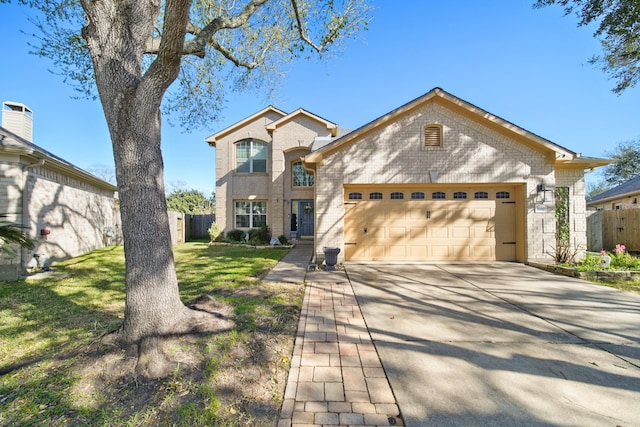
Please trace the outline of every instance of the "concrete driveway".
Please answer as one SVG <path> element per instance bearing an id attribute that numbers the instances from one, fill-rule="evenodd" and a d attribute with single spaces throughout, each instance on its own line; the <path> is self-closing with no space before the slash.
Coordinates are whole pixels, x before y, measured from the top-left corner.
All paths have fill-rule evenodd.
<path id="1" fill-rule="evenodd" d="M 517 263 L 457 264 L 417 264 L 401 265 L 373 264 L 347 264 L 346 269 L 367 324 L 406 423 L 408 427 L 453 425 L 522 426 L 564 425 L 579 426 L 640 426 L 640 296 L 553 274 Z"/>

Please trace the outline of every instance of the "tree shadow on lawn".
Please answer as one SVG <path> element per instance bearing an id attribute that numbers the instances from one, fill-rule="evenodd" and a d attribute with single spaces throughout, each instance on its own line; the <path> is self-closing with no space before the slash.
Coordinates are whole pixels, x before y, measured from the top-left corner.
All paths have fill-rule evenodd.
<path id="1" fill-rule="evenodd" d="M 35 331 L 32 342 L 45 344 L 28 350 L 5 365 L 0 380 L 0 425 L 224 425 L 272 425 L 279 412 L 302 300 L 302 285 L 264 284 L 258 280 L 270 269 L 264 266 L 265 254 L 273 267 L 286 251 L 242 252 L 226 254 L 207 249 L 186 251 L 178 247 L 176 255 L 181 297 L 196 306 L 211 297 L 215 306 L 226 305 L 233 314 L 236 329 L 222 333 L 188 334 L 162 337 L 164 349 L 177 364 L 174 374 L 167 379 L 149 380 L 135 375 L 136 358 L 118 347 L 106 345 L 96 338 L 120 325 L 124 304 L 124 258 L 102 259 L 101 250 L 55 267 L 71 277 L 38 283 L 0 284 L 0 311 L 9 310 L 18 320 L 11 324 L 0 323 L 0 334 L 10 333 L 15 338 Z M 73 283 L 83 277 L 82 287 Z M 191 297 L 209 295 L 196 300 Z"/>

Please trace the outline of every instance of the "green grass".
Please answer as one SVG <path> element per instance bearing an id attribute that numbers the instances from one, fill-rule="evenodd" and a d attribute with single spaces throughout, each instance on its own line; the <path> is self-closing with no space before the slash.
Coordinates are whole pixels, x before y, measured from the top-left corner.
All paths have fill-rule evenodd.
<path id="1" fill-rule="evenodd" d="M 595 283 L 610 287 L 621 290 L 627 292 L 638 294 L 640 294 L 640 282 L 637 281 L 623 280 L 597 281 L 595 280 L 592 282 Z"/>
<path id="2" fill-rule="evenodd" d="M 181 298 L 185 304 L 206 293 L 233 307 L 237 327 L 229 332 L 204 336 L 179 337 L 169 349 L 177 355 L 192 352 L 199 366 L 188 368 L 180 365 L 172 377 L 163 380 L 145 381 L 130 374 L 131 359 L 119 349 L 97 349 L 90 345 L 102 334 L 116 328 L 122 322 L 124 307 L 124 257 L 122 247 L 103 248 L 55 265 L 54 272 L 58 275 L 47 279 L 0 283 L 0 422 L 0 426 L 10 425 L 41 426 L 84 425 L 134 426 L 143 425 L 252 425 L 252 414 L 245 409 L 252 396 L 244 396 L 242 387 L 220 387 L 222 383 L 251 369 L 267 373 L 280 368 L 282 360 L 264 361 L 255 355 L 274 340 L 292 340 L 297 322 L 290 314 L 298 312 L 302 302 L 302 285 L 270 288 L 259 281 L 287 251 L 283 249 L 259 250 L 234 247 L 208 246 L 207 242 L 189 242 L 175 247 L 174 251 Z M 274 402 L 282 396 L 273 396 Z"/>
<path id="3" fill-rule="evenodd" d="M 640 258 L 632 255 L 625 251 L 617 252 L 613 251 L 608 253 L 611 258 L 610 268 L 601 268 L 601 255 L 587 254 L 586 257 L 574 265 L 567 265 L 573 267 L 582 272 L 597 271 L 636 271 L 640 270 Z M 640 282 L 632 280 L 621 280 L 612 278 L 606 280 L 601 280 L 584 278 L 594 283 L 610 287 L 633 293 L 640 294 Z"/>

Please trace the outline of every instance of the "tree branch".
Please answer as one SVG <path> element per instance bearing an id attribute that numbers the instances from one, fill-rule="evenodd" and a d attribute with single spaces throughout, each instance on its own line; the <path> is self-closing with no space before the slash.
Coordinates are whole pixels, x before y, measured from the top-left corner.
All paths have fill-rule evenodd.
<path id="1" fill-rule="evenodd" d="M 191 0 L 167 0 L 165 8 L 165 15 L 163 27 L 163 35 L 159 40 L 157 52 L 157 56 L 149 68 L 143 79 L 145 83 L 149 83 L 162 92 L 173 82 L 178 75 L 182 58 L 182 53 L 186 31 L 189 21 L 189 12 L 191 4 Z"/>
<path id="2" fill-rule="evenodd" d="M 226 29 L 238 28 L 248 22 L 251 17 L 259 7 L 268 2 L 270 0 L 251 0 L 237 16 L 220 16 L 213 20 L 203 28 L 199 32 L 194 38 L 186 42 L 183 48 L 183 55 L 194 55 L 204 57 L 205 53 L 205 47 L 208 42 L 212 42 L 215 34 L 221 30 Z M 222 54 L 226 56 L 221 50 Z"/>
<path id="3" fill-rule="evenodd" d="M 301 18 L 297 0 L 291 0 L 291 3 L 294 10 L 298 31 L 300 38 L 317 52 L 320 53 L 322 52 L 322 46 L 317 45 L 307 36 L 303 30 L 303 26 Z"/>
<path id="4" fill-rule="evenodd" d="M 223 46 L 219 44 L 215 39 L 210 42 L 212 44 L 213 48 L 221 54 L 227 59 L 234 63 L 237 67 L 243 67 L 249 69 L 253 69 L 257 67 L 259 63 L 255 61 L 251 62 L 248 62 L 241 60 L 235 56 L 227 49 Z"/>
<path id="5" fill-rule="evenodd" d="M 146 43 L 145 50 L 144 54 L 159 54 L 160 45 L 163 37 L 149 37 Z M 198 35 L 202 30 L 201 28 L 188 21 L 186 29 L 186 34 Z M 198 56 L 202 57 L 205 55 L 201 55 L 194 53 Z"/>

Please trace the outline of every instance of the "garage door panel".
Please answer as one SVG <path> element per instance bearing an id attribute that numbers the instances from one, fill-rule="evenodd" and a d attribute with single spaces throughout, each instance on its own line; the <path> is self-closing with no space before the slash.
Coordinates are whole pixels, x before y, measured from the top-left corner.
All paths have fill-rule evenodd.
<path id="1" fill-rule="evenodd" d="M 471 255 L 471 250 L 469 245 L 452 245 L 453 255 L 454 253 L 454 259 L 458 260 L 462 260 L 469 259 Z"/>
<path id="2" fill-rule="evenodd" d="M 452 233 L 452 237 L 457 239 L 462 238 L 468 239 L 470 236 L 470 229 L 468 226 L 464 226 L 460 227 L 461 226 L 451 227 Z"/>
<path id="3" fill-rule="evenodd" d="M 376 224 L 373 226 L 363 227 L 364 233 L 366 235 L 366 239 L 375 242 L 385 239 L 385 228 Z"/>
<path id="4" fill-rule="evenodd" d="M 471 255 L 474 259 L 483 260 L 491 260 L 495 259 L 494 247 L 490 245 L 475 245 L 471 246 L 471 251 L 472 249 Z"/>
<path id="5" fill-rule="evenodd" d="M 422 240 L 426 240 L 427 238 L 427 228 L 423 226 L 421 227 L 416 227 L 412 226 L 409 230 L 409 237 L 410 241 Z"/>
<path id="6" fill-rule="evenodd" d="M 471 215 L 471 218 L 476 221 L 490 221 L 494 216 L 494 209 L 492 209 L 488 207 L 479 207 L 474 209 Z"/>
<path id="7" fill-rule="evenodd" d="M 406 220 L 406 209 L 403 205 L 399 206 L 394 204 L 393 206 L 389 207 L 389 204 L 385 204 L 383 209 L 381 208 L 382 211 L 379 216 L 383 217 L 387 220 Z"/>
<path id="8" fill-rule="evenodd" d="M 391 199 L 391 191 L 403 192 L 407 198 L 414 189 L 377 188 L 370 190 L 383 193 L 382 200 L 364 200 L 345 204 L 345 242 L 357 244 L 344 247 L 346 260 L 497 260 L 516 260 L 516 244 L 503 245 L 503 241 L 512 244 L 515 240 L 516 214 L 515 203 L 510 199 L 506 200 L 496 199 L 498 192 L 518 194 L 514 186 L 503 186 L 499 188 L 479 187 L 477 192 L 489 194 L 489 199 L 452 199 L 455 190 L 445 186 L 434 189 L 419 189 L 428 197 L 441 189 L 447 199 L 414 200 L 410 199 Z M 474 198 L 474 189 L 466 189 L 467 195 Z M 356 190 L 365 194 L 371 191 L 365 190 Z M 351 191 L 356 191 L 355 185 Z"/>
<path id="9" fill-rule="evenodd" d="M 469 208 L 450 207 L 448 210 L 448 220 L 456 222 L 462 220 L 467 220 L 471 218 L 471 212 Z"/>
<path id="10" fill-rule="evenodd" d="M 486 238 L 491 239 L 493 239 L 494 234 L 492 229 L 490 229 L 486 226 L 475 226 L 471 227 L 471 235 L 473 238 L 480 239 Z"/>
<path id="11" fill-rule="evenodd" d="M 367 248 L 366 252 L 368 257 L 372 260 L 381 260 L 385 259 L 385 246 L 383 245 L 368 245 Z"/>
<path id="12" fill-rule="evenodd" d="M 397 259 L 402 259 L 406 258 L 407 254 L 407 247 L 404 245 L 390 245 L 392 246 L 388 246 L 388 251 L 386 255 L 386 258 Z"/>
<path id="13" fill-rule="evenodd" d="M 438 260 L 449 259 L 450 256 L 449 251 L 449 245 L 432 245 L 430 248 L 430 256 L 435 259 Z"/>
<path id="14" fill-rule="evenodd" d="M 412 260 L 423 260 L 427 259 L 428 255 L 427 250 L 427 246 L 425 245 L 412 245 L 408 246 L 408 258 Z"/>
<path id="15" fill-rule="evenodd" d="M 423 203 L 417 204 L 411 203 L 413 202 L 408 202 L 407 211 L 407 219 L 411 220 L 415 220 L 426 221 L 427 213 L 429 207 Z"/>
<path id="16" fill-rule="evenodd" d="M 404 241 L 406 236 L 406 227 L 389 227 L 388 229 L 389 233 L 388 238 L 392 240 L 400 240 Z"/>
<path id="17" fill-rule="evenodd" d="M 449 235 L 449 229 L 446 227 L 430 227 L 429 229 L 430 231 L 429 235 L 433 238 L 444 239 L 448 239 Z"/>

